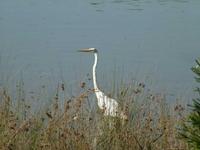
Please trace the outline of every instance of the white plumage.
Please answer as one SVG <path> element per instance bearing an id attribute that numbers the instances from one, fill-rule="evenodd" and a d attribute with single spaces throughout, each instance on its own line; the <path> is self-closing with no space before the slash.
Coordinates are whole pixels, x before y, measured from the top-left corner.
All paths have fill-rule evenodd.
<path id="1" fill-rule="evenodd" d="M 97 49 L 93 48 L 88 48 L 86 49 L 81 49 L 80 52 L 93 52 L 94 54 L 95 60 L 94 58 L 93 71 L 92 69 L 93 75 L 93 79 L 94 89 L 97 99 L 99 108 L 102 110 L 103 110 L 105 116 L 112 116 L 114 117 L 120 115 L 120 117 L 124 117 L 123 116 L 122 114 L 119 114 L 119 109 L 118 102 L 114 99 L 110 98 L 107 96 L 98 88 L 96 78 L 96 69 L 98 57 L 98 53 Z"/>

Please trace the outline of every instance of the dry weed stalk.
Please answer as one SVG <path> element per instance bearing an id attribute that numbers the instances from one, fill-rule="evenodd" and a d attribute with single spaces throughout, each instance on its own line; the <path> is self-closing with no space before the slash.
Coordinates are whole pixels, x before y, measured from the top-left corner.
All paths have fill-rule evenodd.
<path id="1" fill-rule="evenodd" d="M 150 91 L 145 89 L 145 84 L 139 84 L 136 86 L 125 86 L 116 94 L 119 98 L 119 104 L 128 117 L 126 121 L 122 121 L 121 119 L 112 117 L 104 117 L 102 112 L 97 108 L 92 108 L 91 103 L 96 101 L 89 96 L 95 91 L 86 88 L 85 82 L 80 86 L 82 93 L 75 97 L 67 97 L 61 98 L 60 93 L 65 91 L 65 84 L 58 85 L 51 105 L 49 105 L 47 110 L 42 113 L 27 114 L 26 118 L 20 117 L 20 113 L 17 112 L 18 109 L 13 105 L 13 101 L 6 90 L 0 90 L 0 149 L 7 149 L 11 150 L 18 149 L 39 149 L 43 150 L 66 149 L 79 149 L 83 150 L 94 149 L 127 149 L 142 150 L 159 149 L 186 148 L 186 146 L 178 140 L 176 138 L 175 126 L 177 122 L 175 115 L 170 113 L 166 104 L 166 99 L 164 95 L 160 94 L 154 94 Z M 177 112 L 179 117 L 180 117 L 184 110 L 179 105 L 175 107 L 175 112 Z M 25 111 L 28 111 L 30 108 L 24 106 Z"/>

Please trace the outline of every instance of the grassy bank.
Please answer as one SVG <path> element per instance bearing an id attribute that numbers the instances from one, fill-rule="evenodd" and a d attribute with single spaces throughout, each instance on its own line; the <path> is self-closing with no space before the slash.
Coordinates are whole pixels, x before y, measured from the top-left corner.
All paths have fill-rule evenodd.
<path id="1" fill-rule="evenodd" d="M 40 107 L 40 109 L 36 111 L 32 111 L 32 105 L 29 104 L 30 100 L 23 96 L 23 87 L 17 99 L 10 98 L 9 91 L 2 87 L 0 89 L 0 149 L 16 150 L 38 149 L 51 150 L 60 149 L 60 150 L 67 149 L 81 149 L 85 150 L 90 149 L 115 149 L 120 150 L 124 149 L 143 150 L 180 149 L 187 149 L 187 145 L 177 138 L 176 126 L 184 119 L 185 109 L 181 104 L 168 105 L 164 94 L 157 94 L 148 89 L 146 89 L 144 84 L 135 84 L 123 85 L 115 92 L 115 96 L 120 104 L 120 108 L 127 114 L 128 118 L 127 120 L 123 120 L 116 118 L 108 117 L 104 117 L 102 112 L 96 105 L 96 99 L 94 96 L 94 91 L 86 87 L 83 82 L 80 86 L 81 92 L 75 96 L 71 97 L 65 96 L 65 84 L 59 84 L 55 91 L 55 95 L 51 97 L 51 103 L 46 103 L 45 107 Z M 44 97 L 40 99 L 44 102 Z M 39 95 L 37 100 L 40 101 Z"/>

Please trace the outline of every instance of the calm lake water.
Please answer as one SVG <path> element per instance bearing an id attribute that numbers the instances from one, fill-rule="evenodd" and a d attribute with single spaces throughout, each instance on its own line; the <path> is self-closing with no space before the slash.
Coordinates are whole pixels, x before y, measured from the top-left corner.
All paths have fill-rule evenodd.
<path id="1" fill-rule="evenodd" d="M 76 87 L 82 81 L 86 80 L 87 74 L 91 72 L 93 57 L 92 55 L 81 54 L 76 52 L 78 49 L 88 47 L 96 47 L 99 51 L 98 80 L 102 88 L 109 89 L 114 80 L 123 79 L 128 82 L 132 80 L 146 83 L 148 88 L 152 88 L 174 95 L 187 95 L 191 93 L 195 83 L 193 77 L 194 76 L 190 69 L 194 64 L 194 60 L 200 56 L 200 0 L 58 0 L 37 0 L 0 0 L 0 28 L 1 84 L 9 84 L 10 86 L 23 78 L 26 86 L 31 89 L 44 85 L 51 86 L 56 85 L 59 80 L 64 80 L 68 87 Z"/>

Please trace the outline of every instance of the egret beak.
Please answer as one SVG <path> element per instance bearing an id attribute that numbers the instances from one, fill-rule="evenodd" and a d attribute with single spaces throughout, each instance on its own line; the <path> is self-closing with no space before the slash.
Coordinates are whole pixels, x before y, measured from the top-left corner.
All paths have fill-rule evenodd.
<path id="1" fill-rule="evenodd" d="M 78 50 L 78 52 L 90 52 L 94 51 L 89 48 L 86 48 Z"/>

